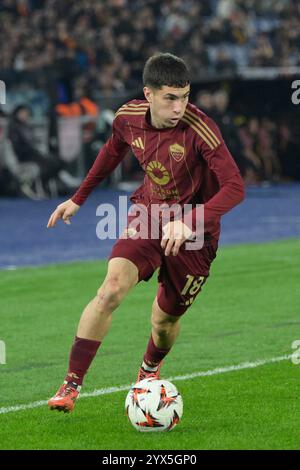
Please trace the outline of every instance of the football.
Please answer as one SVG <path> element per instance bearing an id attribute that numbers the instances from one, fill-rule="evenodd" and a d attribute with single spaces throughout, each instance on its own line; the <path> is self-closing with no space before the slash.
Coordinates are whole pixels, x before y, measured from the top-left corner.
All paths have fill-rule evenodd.
<path id="1" fill-rule="evenodd" d="M 126 413 L 131 423 L 137 431 L 147 432 L 171 431 L 179 422 L 182 416 L 183 410 L 183 401 L 181 396 L 174 384 L 166 380 L 149 379 L 145 379 L 132 386 L 127 395 L 125 403 L 125 407 Z"/>

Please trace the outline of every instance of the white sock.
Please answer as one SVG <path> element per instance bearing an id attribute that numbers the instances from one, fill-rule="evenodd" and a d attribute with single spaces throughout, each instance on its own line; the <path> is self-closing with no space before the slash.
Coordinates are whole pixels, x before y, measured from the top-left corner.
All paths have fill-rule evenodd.
<path id="1" fill-rule="evenodd" d="M 147 371 L 150 372 L 156 372 L 159 366 L 159 364 L 155 366 L 150 366 L 143 361 L 142 364 L 142 368 Z"/>

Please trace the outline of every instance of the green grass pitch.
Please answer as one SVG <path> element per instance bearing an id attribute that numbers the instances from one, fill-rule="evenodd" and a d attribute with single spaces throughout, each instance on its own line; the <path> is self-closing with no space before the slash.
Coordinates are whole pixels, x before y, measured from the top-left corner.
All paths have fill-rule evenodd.
<path id="1" fill-rule="evenodd" d="M 11 412 L 1 412 L 9 407 L 48 399 L 57 389 L 65 374 L 69 351 L 82 309 L 95 293 L 105 274 L 106 262 L 95 261 L 0 272 L 0 339 L 6 343 L 6 364 L 0 366 L 0 449 L 176 449 L 300 449 L 299 381 L 300 366 L 286 360 L 257 367 L 190 379 L 174 381 L 183 396 L 184 412 L 181 423 L 170 433 L 146 434 L 135 431 L 126 418 L 124 410 L 126 390 L 78 400 L 74 413 L 68 415 L 48 411 L 46 406 Z M 165 361 L 161 376 L 166 378 L 233 365 L 292 354 L 291 342 L 300 338 L 299 306 L 300 302 L 300 240 L 285 240 L 277 242 L 220 248 L 211 270 L 211 276 L 193 305 L 182 319 L 181 333 L 174 347 Z M 103 343 L 84 383 L 83 392 L 130 384 L 134 380 L 150 334 L 150 307 L 156 291 L 156 275 L 149 283 L 142 283 L 133 290 L 115 313 L 111 330 Z"/>

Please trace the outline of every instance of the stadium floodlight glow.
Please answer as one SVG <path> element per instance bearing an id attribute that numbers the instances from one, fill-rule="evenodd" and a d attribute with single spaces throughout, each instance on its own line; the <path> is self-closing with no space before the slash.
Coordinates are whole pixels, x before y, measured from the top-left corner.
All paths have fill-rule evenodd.
<path id="1" fill-rule="evenodd" d="M 0 364 L 6 364 L 6 346 L 4 341 L 0 340 Z"/>
<path id="2" fill-rule="evenodd" d="M 5 105 L 6 103 L 6 86 L 4 81 L 0 80 L 0 104 Z"/>

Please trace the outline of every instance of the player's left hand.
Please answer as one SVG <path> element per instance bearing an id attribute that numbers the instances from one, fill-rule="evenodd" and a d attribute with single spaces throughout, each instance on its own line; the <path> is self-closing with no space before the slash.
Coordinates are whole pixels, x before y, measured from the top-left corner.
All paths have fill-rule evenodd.
<path id="1" fill-rule="evenodd" d="M 167 223 L 163 228 L 163 236 L 161 242 L 161 246 L 165 251 L 166 256 L 170 255 L 171 252 L 173 256 L 177 255 L 182 244 L 191 237 L 192 233 L 193 233 L 191 229 L 180 220 L 175 220 L 177 221 L 172 221 Z"/>

